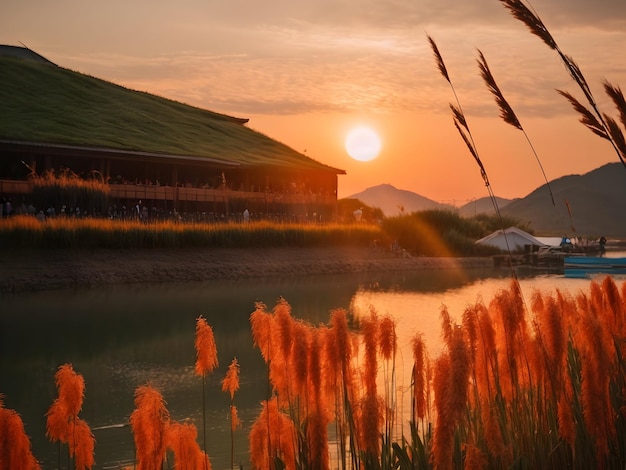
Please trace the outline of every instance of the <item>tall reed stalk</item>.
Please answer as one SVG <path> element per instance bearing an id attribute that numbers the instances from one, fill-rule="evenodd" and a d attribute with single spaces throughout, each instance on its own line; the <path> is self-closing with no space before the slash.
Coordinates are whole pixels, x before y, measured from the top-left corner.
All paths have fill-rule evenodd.
<path id="1" fill-rule="evenodd" d="M 241 422 L 238 416 L 237 409 L 234 403 L 234 394 L 239 388 L 239 379 L 240 365 L 235 357 L 228 368 L 226 375 L 222 381 L 222 391 L 230 393 L 230 438 L 231 436 L 230 468 L 234 469 L 234 434 L 235 430 L 241 427 Z"/>
<path id="2" fill-rule="evenodd" d="M 441 74 L 450 86 L 456 101 L 456 105 L 451 103 L 449 105 L 452 112 L 453 120 L 455 126 L 466 146 L 479 167 L 480 173 L 486 187 L 496 215 L 500 221 L 502 231 L 509 255 L 509 263 L 513 277 L 515 277 L 511 259 L 511 248 L 502 222 L 502 218 L 496 198 L 485 168 L 481 159 L 472 134 L 455 89 L 442 56 L 436 43 L 432 37 L 427 35 L 428 40 L 435 57 L 437 67 Z"/>
<path id="3" fill-rule="evenodd" d="M 546 26 L 535 11 L 521 0 L 500 0 L 504 7 L 517 19 L 526 25 L 530 32 L 540 38 L 548 47 L 556 52 L 564 64 L 571 77 L 581 90 L 591 109 L 590 110 L 569 93 L 561 90 L 556 91 L 567 99 L 576 111 L 581 115 L 580 122 L 597 135 L 609 141 L 624 167 L 626 168 L 626 141 L 617 121 L 606 113 L 601 112 L 593 95 L 591 89 L 580 68 L 573 58 L 563 52 Z M 618 111 L 622 125 L 626 130 L 626 102 L 620 88 L 612 85 L 605 79 L 603 85 L 606 93 L 612 100 Z"/>
<path id="4" fill-rule="evenodd" d="M 86 468 L 92 468 L 94 464 L 94 455 L 95 439 L 87 423 L 78 416 L 81 409 L 84 398 L 85 383 L 83 377 L 75 372 L 71 364 L 67 363 L 59 367 L 55 375 L 55 381 L 58 392 L 58 396 L 54 401 L 46 413 L 47 419 L 46 424 L 47 436 L 53 442 L 68 444 L 68 452 L 70 460 L 74 458 L 74 465 L 77 470 L 82 470 Z M 59 450 L 59 468 L 61 460 L 61 454 Z"/>
<path id="5" fill-rule="evenodd" d="M 206 410 L 206 383 L 207 375 L 211 373 L 218 365 L 217 350 L 212 327 L 208 325 L 207 320 L 200 315 L 196 321 L 195 346 L 196 353 L 195 374 L 202 377 L 202 398 L 203 432 L 203 449 L 206 455 L 207 453 Z"/>
<path id="6" fill-rule="evenodd" d="M 32 453 L 30 440 L 25 431 L 23 422 L 18 413 L 4 406 L 4 397 L 0 393 L 0 468 L 7 469 L 40 470 L 41 467 Z"/>
<path id="7" fill-rule="evenodd" d="M 542 164 L 529 137 L 511 106 L 505 98 L 500 88 L 497 84 L 482 52 L 479 49 L 479 57 L 477 61 L 481 75 L 488 89 L 494 96 L 496 103 L 500 110 L 500 116 L 504 122 L 511 125 L 523 133 L 537 161 L 542 173 L 550 195 L 553 206 L 556 206 L 554 196 L 547 177 Z"/>

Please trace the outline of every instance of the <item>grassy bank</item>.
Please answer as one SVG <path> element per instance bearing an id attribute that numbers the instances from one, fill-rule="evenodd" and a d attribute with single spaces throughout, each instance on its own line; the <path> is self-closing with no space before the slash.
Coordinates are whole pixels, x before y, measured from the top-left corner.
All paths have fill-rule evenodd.
<path id="1" fill-rule="evenodd" d="M 475 245 L 474 241 L 492 231 L 495 223 L 490 219 L 465 219 L 451 212 L 439 211 L 427 211 L 385 219 L 376 224 L 360 223 L 333 223 L 321 224 L 299 223 L 277 223 L 268 221 L 213 223 L 185 223 L 170 221 L 115 220 L 91 218 L 54 217 L 43 220 L 30 216 L 13 216 L 0 221 L 0 246 L 22 249 L 97 248 L 122 249 L 221 247 L 236 248 L 352 246 L 378 246 L 383 249 L 401 251 L 418 256 L 486 256 L 496 252 L 493 248 Z"/>

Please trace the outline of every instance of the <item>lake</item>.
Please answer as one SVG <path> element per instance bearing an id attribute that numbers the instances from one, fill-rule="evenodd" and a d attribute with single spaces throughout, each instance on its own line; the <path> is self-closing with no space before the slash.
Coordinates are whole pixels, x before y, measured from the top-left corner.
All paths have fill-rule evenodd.
<path id="1" fill-rule="evenodd" d="M 431 355 L 436 356 L 440 349 L 440 309 L 445 305 L 453 318 L 459 319 L 466 306 L 475 303 L 481 296 L 487 303 L 498 290 L 510 286 L 510 271 L 503 269 L 464 271 L 453 270 L 317 276 L 224 282 L 119 286 L 85 290 L 38 292 L 0 297 L 0 393 L 4 394 L 5 407 L 16 410 L 21 416 L 33 444 L 33 452 L 45 468 L 57 468 L 58 445 L 49 443 L 45 436 L 45 413 L 57 395 L 53 376 L 60 365 L 69 362 L 86 381 L 85 400 L 80 415 L 90 426 L 96 438 L 95 460 L 97 469 L 116 468 L 120 464 L 132 465 L 134 454 L 133 436 L 127 421 L 134 408 L 134 390 L 149 382 L 162 393 L 173 420 L 191 419 L 202 435 L 202 381 L 194 373 L 195 354 L 194 339 L 196 318 L 202 314 L 214 329 L 220 366 L 208 379 L 207 418 L 208 452 L 214 469 L 228 468 L 230 461 L 229 395 L 221 391 L 220 383 L 232 359 L 236 357 L 241 367 L 241 387 L 234 399 L 245 428 L 236 432 L 235 461 L 249 469 L 247 431 L 258 415 L 260 402 L 267 397 L 266 367 L 258 350 L 253 347 L 249 318 L 257 302 L 264 302 L 270 310 L 281 295 L 288 301 L 295 317 L 306 319 L 315 324 L 328 321 L 331 310 L 342 306 L 356 315 L 367 314 L 372 307 L 381 315 L 390 315 L 396 320 L 399 346 L 410 364 L 409 341 L 418 331 L 423 333 Z M 535 288 L 550 293 L 556 288 L 574 293 L 588 288 L 590 280 L 566 279 L 560 274 L 548 274 L 535 271 L 518 271 L 524 297 L 529 298 Z M 67 458 L 64 454 L 61 468 L 67 468 Z"/>

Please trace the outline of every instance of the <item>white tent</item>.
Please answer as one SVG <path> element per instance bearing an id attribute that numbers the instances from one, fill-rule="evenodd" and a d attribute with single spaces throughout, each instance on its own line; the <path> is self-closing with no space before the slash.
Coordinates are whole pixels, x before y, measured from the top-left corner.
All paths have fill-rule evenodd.
<path id="1" fill-rule="evenodd" d="M 519 251 L 524 249 L 526 245 L 532 245 L 540 247 L 546 246 L 546 244 L 521 229 L 514 227 L 510 227 L 504 230 L 500 229 L 485 237 L 476 241 L 475 243 L 483 245 L 493 246 L 505 251 L 509 249 L 512 251 Z"/>

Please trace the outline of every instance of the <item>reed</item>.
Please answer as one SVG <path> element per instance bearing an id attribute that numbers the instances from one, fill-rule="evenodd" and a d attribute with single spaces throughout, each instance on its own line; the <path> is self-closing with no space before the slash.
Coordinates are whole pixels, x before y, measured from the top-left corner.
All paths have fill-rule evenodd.
<path id="1" fill-rule="evenodd" d="M 206 383 L 207 375 L 211 373 L 218 365 L 217 349 L 212 327 L 207 322 L 205 318 L 199 316 L 196 320 L 195 345 L 196 355 L 195 370 L 195 374 L 202 377 L 202 414 L 203 436 L 203 449 L 206 455 L 207 451 L 206 413 Z"/>
<path id="2" fill-rule="evenodd" d="M 130 422 L 135 444 L 138 470 L 154 470 L 162 467 L 166 449 L 165 434 L 169 419 L 169 412 L 166 407 L 165 401 L 160 393 L 150 385 L 143 385 L 136 389 L 134 402 L 136 407 L 130 417 Z"/>
<path id="3" fill-rule="evenodd" d="M 547 186 L 553 206 L 556 206 L 552 190 L 542 164 L 529 137 L 509 103 L 505 98 L 500 88 L 497 84 L 482 52 L 479 49 L 479 57 L 477 61 L 481 75 L 488 89 L 494 96 L 496 102 L 500 110 L 500 116 L 504 122 L 509 124 L 521 131 L 524 135 L 537 161 Z"/>
<path id="4" fill-rule="evenodd" d="M 46 425 L 46 433 L 50 441 L 68 444 L 69 460 L 73 459 L 76 470 L 82 470 L 86 468 L 92 468 L 94 464 L 94 455 L 95 439 L 87 423 L 78 416 L 83 404 L 85 387 L 84 378 L 75 372 L 71 364 L 67 363 L 59 367 L 55 375 L 55 383 L 59 394 L 46 413 L 47 418 Z M 61 464 L 61 454 L 59 446 L 59 469 Z"/>
<path id="5" fill-rule="evenodd" d="M 81 178 L 66 168 L 57 172 L 49 170 L 40 175 L 32 174 L 33 188 L 32 199 L 35 206 L 43 209 L 54 208 L 56 213 L 60 213 L 65 209 L 75 211 L 78 207 L 79 213 L 103 216 L 107 213 L 111 189 L 98 172 L 94 171 L 89 179 Z"/>
<path id="6" fill-rule="evenodd" d="M 23 422 L 18 413 L 4 406 L 4 399 L 2 394 L 0 394 L 0 468 L 7 469 L 40 470 L 41 467 L 32 453 L 30 440 L 25 431 Z"/>
<path id="7" fill-rule="evenodd" d="M 572 57 L 564 53 L 538 14 L 521 0 L 499 0 L 511 14 L 515 18 L 524 23 L 531 33 L 540 38 L 548 47 L 556 52 L 564 64 L 571 77 L 581 90 L 591 109 L 582 104 L 571 94 L 561 90 L 556 90 L 570 102 L 576 112 L 581 115 L 580 122 L 597 135 L 609 141 L 621 162 L 626 169 L 626 140 L 615 119 L 600 110 L 582 71 Z M 620 88 L 612 85 L 606 79 L 603 84 L 605 91 L 614 103 L 619 113 L 622 124 L 626 130 L 626 102 Z"/>
<path id="8" fill-rule="evenodd" d="M 239 381 L 240 365 L 235 357 L 228 368 L 226 375 L 222 381 L 222 391 L 230 393 L 230 417 L 231 423 L 230 427 L 231 437 L 231 451 L 230 455 L 231 459 L 231 464 L 230 469 L 234 468 L 234 433 L 236 429 L 240 428 L 242 424 L 238 417 L 237 410 L 234 403 L 234 397 L 235 393 L 239 388 Z"/>
<path id="9" fill-rule="evenodd" d="M 226 223 L 182 223 L 171 221 L 158 221 L 147 223 L 135 220 L 114 220 L 98 218 L 77 218 L 63 217 L 49 218 L 43 222 L 29 216 L 14 216 L 3 220 L 0 224 L 0 243 L 23 249 L 78 248 L 93 249 L 97 248 L 112 249 L 185 248 L 218 247 L 258 248 L 285 246 L 300 247 L 339 246 L 370 246 L 374 241 L 385 238 L 379 226 L 362 224 L 358 225 L 335 224 L 317 225 L 298 223 L 281 224 L 264 221 L 245 223 L 232 222 Z"/>
<path id="10" fill-rule="evenodd" d="M 487 303 L 481 299 L 465 308 L 458 324 L 445 306 L 440 313 L 444 350 L 432 359 L 421 334 L 416 333 L 409 345 L 412 355 L 411 412 L 403 413 L 401 400 L 396 400 L 397 335 L 394 320 L 373 310 L 356 319 L 340 308 L 332 312 L 328 324 L 314 325 L 294 318 L 290 305 L 282 298 L 271 311 L 259 303 L 250 318 L 254 341 L 267 365 L 270 390 L 249 433 L 250 460 L 254 468 L 265 469 L 502 468 L 622 468 L 626 462 L 626 397 L 626 371 L 624 329 L 626 282 L 618 285 L 612 277 L 590 283 L 588 291 L 575 294 L 534 292 L 530 309 L 525 308 L 517 282 L 513 280 Z M 171 421 L 163 396 L 148 384 L 135 389 L 135 409 L 129 418 L 135 441 L 138 468 L 161 468 L 168 451 L 173 453 L 176 468 L 210 468 L 209 456 L 199 448 L 197 431 L 193 423 Z M 86 424 L 76 416 L 82 405 L 85 381 L 66 363 L 54 375 L 60 393 L 47 414 L 47 433 L 50 438 L 68 443 L 78 469 L 93 466 L 93 438 Z M 29 443 L 16 414 L 4 409 L 0 401 L 0 442 L 13 441 L 16 447 L 0 446 L 0 458 L 34 463 L 28 453 Z M 231 432 L 238 426 L 233 400 L 239 385 L 239 364 L 233 359 L 221 385 L 231 398 Z M 212 352 L 207 323 L 197 319 L 199 350 Z M 218 364 L 211 353 L 199 361 L 198 372 L 207 374 Z M 337 432 L 337 452 L 331 452 L 327 431 L 333 424 Z"/>

